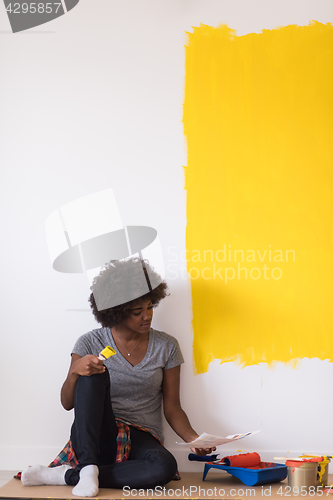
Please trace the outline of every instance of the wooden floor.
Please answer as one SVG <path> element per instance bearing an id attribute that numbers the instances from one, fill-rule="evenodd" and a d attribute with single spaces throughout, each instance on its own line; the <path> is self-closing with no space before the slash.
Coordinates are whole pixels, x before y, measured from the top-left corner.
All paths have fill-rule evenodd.
<path id="1" fill-rule="evenodd" d="M 13 471 L 0 471 L 0 488 L 12 479 L 15 474 L 17 473 L 17 470 Z"/>
<path id="2" fill-rule="evenodd" d="M 250 487 L 223 471 L 209 473 L 205 481 L 202 481 L 202 473 L 182 473 L 181 481 L 172 481 L 165 486 L 154 490 L 132 490 L 100 489 L 97 499 L 113 500 L 118 499 L 158 499 L 162 500 L 175 499 L 211 499 L 215 500 L 226 499 L 254 499 L 261 500 L 286 498 L 286 500 L 301 496 L 305 498 L 316 498 L 320 496 L 324 499 L 333 499 L 333 495 L 325 494 L 298 495 L 289 490 L 287 480 L 269 485 Z M 8 500 L 13 498 L 20 499 L 61 499 L 65 500 L 82 498 L 72 495 L 72 488 L 68 486 L 48 486 L 24 487 L 18 479 L 12 479 L 0 489 L 0 498 Z M 333 476 L 329 476 L 329 484 L 333 483 Z"/>

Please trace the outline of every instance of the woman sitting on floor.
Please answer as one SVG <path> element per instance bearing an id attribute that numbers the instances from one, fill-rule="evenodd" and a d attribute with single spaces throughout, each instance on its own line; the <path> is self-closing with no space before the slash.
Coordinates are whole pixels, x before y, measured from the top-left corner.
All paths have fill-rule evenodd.
<path id="1" fill-rule="evenodd" d="M 94 280 L 89 300 L 95 319 L 103 326 L 80 337 L 73 348 L 69 372 L 61 391 L 61 402 L 66 411 L 74 408 L 75 416 L 71 431 L 69 449 L 74 459 L 75 468 L 68 464 L 52 468 L 43 466 L 30 467 L 22 473 L 22 483 L 26 486 L 46 484 L 74 486 L 73 494 L 79 496 L 96 496 L 99 488 L 152 488 L 163 485 L 173 479 L 177 470 L 177 463 L 172 454 L 162 445 L 163 438 L 161 406 L 163 401 L 164 415 L 171 427 L 184 441 L 189 442 L 198 437 L 181 406 L 179 397 L 180 367 L 183 359 L 177 340 L 168 334 L 151 328 L 153 309 L 168 294 L 167 286 L 146 261 L 133 258 L 126 261 L 111 261 Z M 97 356 L 109 344 L 117 353 L 103 362 Z M 192 449 L 199 455 L 210 453 L 210 449 Z"/>

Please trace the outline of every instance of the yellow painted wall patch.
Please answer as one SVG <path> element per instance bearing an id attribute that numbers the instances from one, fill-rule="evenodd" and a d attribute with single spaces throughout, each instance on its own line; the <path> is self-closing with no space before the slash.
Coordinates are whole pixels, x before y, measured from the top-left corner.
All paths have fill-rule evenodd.
<path id="1" fill-rule="evenodd" d="M 186 66 L 184 112 L 184 131 L 187 145 L 188 161 L 185 170 L 185 186 L 187 193 L 187 266 L 192 292 L 195 372 L 204 373 L 212 360 L 235 361 L 243 366 L 264 362 L 271 364 L 275 361 L 291 362 L 304 357 L 333 359 L 333 101 L 333 25 L 312 22 L 307 26 L 290 26 L 239 36 L 226 25 L 215 28 L 202 25 L 193 29 L 186 46 Z"/>

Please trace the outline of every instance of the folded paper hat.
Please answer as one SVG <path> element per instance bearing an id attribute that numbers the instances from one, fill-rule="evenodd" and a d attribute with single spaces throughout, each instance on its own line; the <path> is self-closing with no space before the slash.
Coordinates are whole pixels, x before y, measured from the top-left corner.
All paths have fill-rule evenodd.
<path id="1" fill-rule="evenodd" d="M 125 261 L 134 257 L 141 261 L 142 272 L 139 285 L 134 292 L 130 283 L 124 283 L 123 292 L 106 303 L 103 289 L 98 286 L 94 287 L 93 292 L 98 311 L 109 308 L 137 299 L 157 287 L 162 281 L 165 275 L 162 251 L 156 230 L 152 227 L 142 226 L 124 226 L 120 215 L 112 189 L 107 189 L 68 203 L 52 213 L 46 220 L 46 233 L 49 252 L 54 270 L 65 273 L 86 273 L 90 286 L 106 264 L 113 260 Z M 145 266 L 145 261 L 149 262 L 151 266 Z"/>

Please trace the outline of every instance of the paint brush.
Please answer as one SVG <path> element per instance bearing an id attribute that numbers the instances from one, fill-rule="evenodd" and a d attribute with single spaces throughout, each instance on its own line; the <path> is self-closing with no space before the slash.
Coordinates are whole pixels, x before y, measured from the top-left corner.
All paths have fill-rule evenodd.
<path id="1" fill-rule="evenodd" d="M 115 354 L 116 354 L 116 352 L 112 347 L 108 346 L 106 346 L 100 353 L 98 357 L 99 359 L 104 361 Z"/>
<path id="2" fill-rule="evenodd" d="M 321 456 L 316 457 L 318 458 L 312 457 L 312 458 L 292 457 L 274 457 L 274 460 L 293 461 L 308 462 L 319 462 L 323 460 L 323 457 Z"/>

